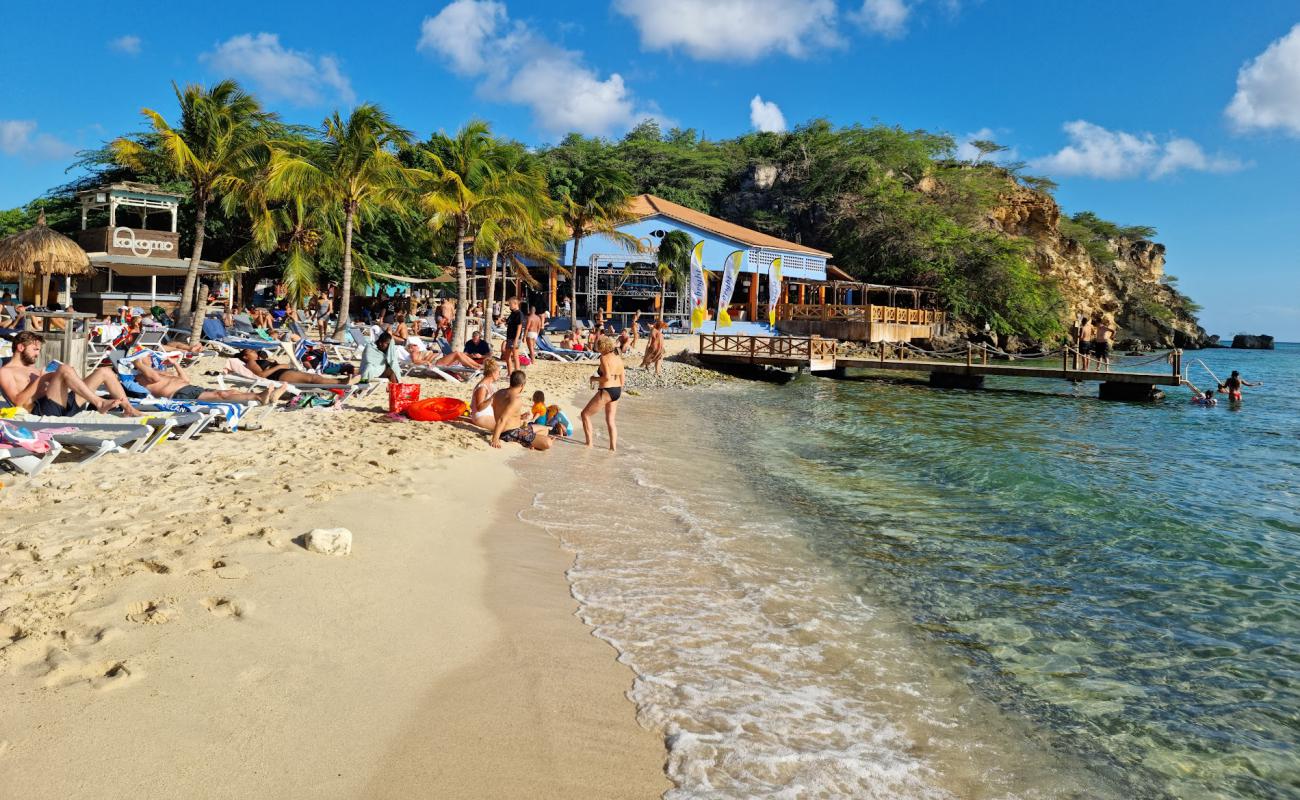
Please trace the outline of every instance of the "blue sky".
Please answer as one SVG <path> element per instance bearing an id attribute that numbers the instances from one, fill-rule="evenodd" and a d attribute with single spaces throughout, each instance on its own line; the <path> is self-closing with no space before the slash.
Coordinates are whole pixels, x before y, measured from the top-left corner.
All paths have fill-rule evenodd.
<path id="1" fill-rule="evenodd" d="M 1248 13 L 1214 2 L 1056 2 L 976 0 L 560 0 L 544 3 L 480 0 L 386 4 L 369 11 L 354 3 L 257 3 L 227 0 L 215 14 L 188 4 L 153 5 L 142 11 L 84 3 L 9 4 L 0 101 L 0 207 L 18 206 L 65 180 L 71 152 L 141 126 L 141 106 L 172 114 L 171 80 L 205 82 L 235 76 L 288 119 L 315 124 L 334 108 L 374 100 L 421 136 L 480 115 L 504 134 L 535 143 L 553 141 L 570 128 L 616 136 L 645 114 L 719 138 L 824 116 L 836 123 L 877 122 L 949 132 L 960 139 L 983 132 L 1062 185 L 1057 195 L 1066 211 L 1090 209 L 1119 222 L 1155 225 L 1181 287 L 1206 307 L 1201 320 L 1212 333 L 1265 332 L 1300 341 L 1300 4 L 1252 1 Z"/>

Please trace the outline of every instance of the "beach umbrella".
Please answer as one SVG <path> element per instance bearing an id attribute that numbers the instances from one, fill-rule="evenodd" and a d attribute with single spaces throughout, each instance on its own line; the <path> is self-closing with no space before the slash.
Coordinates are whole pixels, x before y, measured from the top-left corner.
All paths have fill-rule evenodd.
<path id="1" fill-rule="evenodd" d="M 0 240 L 0 276 L 16 277 L 21 280 L 25 276 L 31 275 L 42 281 L 40 302 L 45 303 L 46 282 L 51 275 L 65 275 L 65 283 L 70 276 L 93 274 L 94 270 L 85 251 L 73 240 L 49 228 L 43 210 L 40 210 L 36 226 Z"/>

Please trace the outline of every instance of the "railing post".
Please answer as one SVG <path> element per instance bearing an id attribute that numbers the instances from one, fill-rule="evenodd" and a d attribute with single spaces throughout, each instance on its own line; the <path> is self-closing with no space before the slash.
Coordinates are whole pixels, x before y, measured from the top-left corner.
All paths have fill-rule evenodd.
<path id="1" fill-rule="evenodd" d="M 969 341 L 967 344 L 967 350 L 966 365 L 968 368 L 972 366 L 973 362 L 973 350 L 972 345 Z"/>
<path id="2" fill-rule="evenodd" d="M 982 345 L 981 350 L 981 362 L 984 366 L 988 364 L 988 350 L 987 346 Z"/>
<path id="3" fill-rule="evenodd" d="M 1174 349 L 1172 362 L 1173 371 L 1173 377 L 1176 379 L 1181 379 L 1181 369 L 1182 349 Z"/>
<path id="4" fill-rule="evenodd" d="M 751 363 L 753 363 L 755 353 L 757 337 L 751 336 L 749 340 L 750 348 L 749 347 Z"/>
<path id="5" fill-rule="evenodd" d="M 879 355 L 881 364 L 883 364 L 885 360 L 885 350 L 886 344 L 883 339 L 878 342 L 880 350 Z"/>
<path id="6" fill-rule="evenodd" d="M 1069 371 L 1069 364 L 1070 348 L 1068 344 L 1063 346 L 1062 361 L 1062 371 L 1064 373 Z"/>

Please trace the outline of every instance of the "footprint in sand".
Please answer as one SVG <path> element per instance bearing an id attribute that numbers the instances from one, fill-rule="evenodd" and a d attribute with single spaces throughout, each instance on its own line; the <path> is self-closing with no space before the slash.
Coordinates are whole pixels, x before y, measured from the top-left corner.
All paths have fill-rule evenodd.
<path id="1" fill-rule="evenodd" d="M 123 661 L 83 661 L 76 659 L 61 651 L 52 651 L 46 660 L 48 670 L 45 676 L 45 686 L 52 688 L 64 688 L 86 682 L 98 690 L 117 688 L 138 679 L 139 674 Z"/>
<path id="2" fill-rule="evenodd" d="M 128 621 L 140 624 L 162 624 L 170 621 L 177 616 L 178 611 L 170 599 L 165 598 L 132 603 L 128 606 L 126 617 Z"/>
<path id="3" fill-rule="evenodd" d="M 216 616 L 225 618 L 240 619 L 244 617 L 250 609 L 249 604 L 231 597 L 215 596 L 202 599 L 200 603 L 203 607 Z"/>

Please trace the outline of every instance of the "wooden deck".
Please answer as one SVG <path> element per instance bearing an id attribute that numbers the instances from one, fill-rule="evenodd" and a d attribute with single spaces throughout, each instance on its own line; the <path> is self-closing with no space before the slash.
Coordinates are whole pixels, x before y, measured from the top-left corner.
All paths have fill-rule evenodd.
<path id="1" fill-rule="evenodd" d="M 1078 355 L 1068 351 L 1057 357 L 1018 363 L 992 360 L 987 349 L 968 348 L 965 357 L 941 358 L 915 357 L 905 346 L 880 344 L 875 357 L 851 357 L 839 355 L 837 341 L 818 337 L 748 336 L 700 334 L 699 355 L 704 362 L 719 365 L 749 364 L 842 376 L 849 369 L 928 373 L 936 385 L 978 387 L 986 375 L 1026 379 L 1056 379 L 1074 382 L 1095 382 L 1103 384 L 1102 395 L 1125 399 L 1142 399 L 1143 387 L 1181 386 L 1181 351 L 1174 351 L 1168 359 L 1169 369 L 1161 372 L 1126 371 L 1119 368 L 1099 371 L 1078 369 Z"/>

